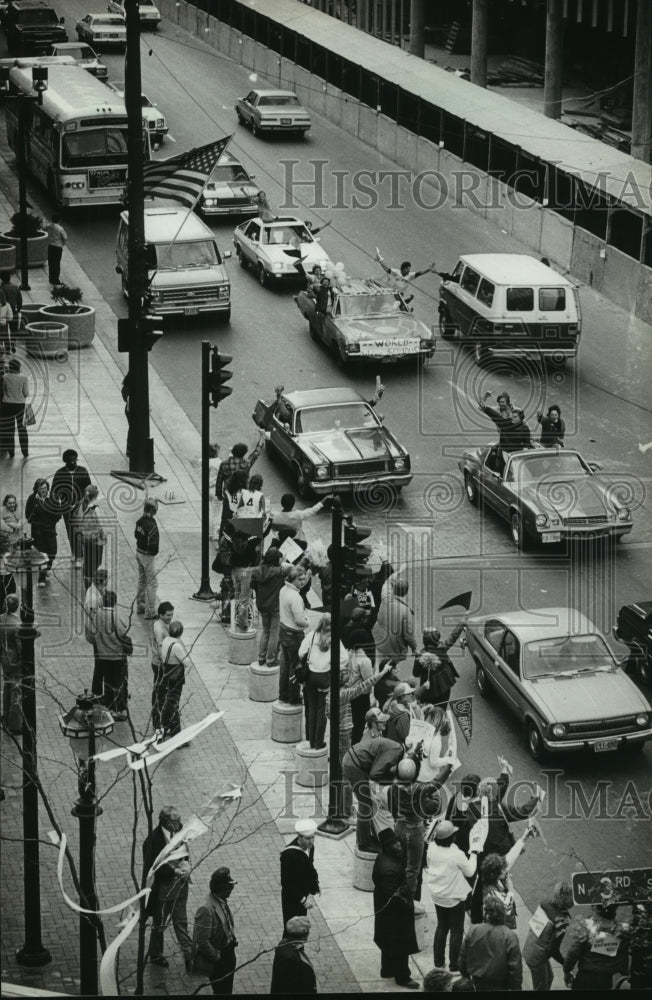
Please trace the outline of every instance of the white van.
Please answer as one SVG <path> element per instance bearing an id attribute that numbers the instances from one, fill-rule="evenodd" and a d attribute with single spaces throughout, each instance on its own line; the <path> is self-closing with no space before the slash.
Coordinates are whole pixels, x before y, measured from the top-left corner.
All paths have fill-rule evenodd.
<path id="1" fill-rule="evenodd" d="M 220 254 L 213 232 L 189 209 L 160 205 L 145 208 L 145 250 L 151 295 L 151 311 L 159 315 L 176 314 L 191 316 L 206 312 L 218 312 L 226 321 L 231 317 L 230 285 L 223 260 L 231 256 L 230 250 Z M 116 242 L 117 272 L 121 274 L 123 293 L 128 295 L 128 247 L 129 211 L 122 211 Z"/>
<path id="2" fill-rule="evenodd" d="M 462 255 L 449 277 L 440 286 L 439 321 L 441 337 L 466 341 L 473 347 L 476 361 L 480 364 L 490 356 L 529 355 L 552 358 L 557 361 L 577 356 L 581 330 L 581 316 L 578 290 L 572 282 L 538 259 L 524 254 L 491 253 Z"/>

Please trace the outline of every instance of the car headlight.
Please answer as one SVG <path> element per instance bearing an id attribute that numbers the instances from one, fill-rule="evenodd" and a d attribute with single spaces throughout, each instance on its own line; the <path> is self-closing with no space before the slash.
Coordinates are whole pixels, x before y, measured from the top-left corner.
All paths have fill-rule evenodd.
<path id="1" fill-rule="evenodd" d="M 421 350 L 429 350 L 433 345 L 433 341 L 430 339 L 421 339 L 419 345 Z"/>
<path id="2" fill-rule="evenodd" d="M 645 713 L 640 713 L 636 718 L 636 722 L 637 726 L 642 727 L 646 726 L 648 722 L 648 715 Z"/>
<path id="3" fill-rule="evenodd" d="M 547 524 L 548 520 L 547 516 L 544 514 L 538 514 L 536 517 L 536 525 L 539 527 L 543 527 Z"/>
<path id="4" fill-rule="evenodd" d="M 316 469 L 316 475 L 318 479 L 326 479 L 328 475 L 328 467 L 324 466 L 318 466 Z"/>
<path id="5" fill-rule="evenodd" d="M 230 289 L 228 284 L 222 284 L 219 287 L 218 295 L 219 293 L 219 298 L 228 298 Z"/>
<path id="6" fill-rule="evenodd" d="M 552 735 L 556 737 L 561 737 L 565 735 L 566 731 L 566 726 L 563 724 L 555 724 L 552 728 Z"/>
<path id="7" fill-rule="evenodd" d="M 216 204 L 216 200 L 212 198 L 205 198 L 203 203 L 207 206 L 213 206 Z"/>
<path id="8" fill-rule="evenodd" d="M 272 269 L 275 271 L 282 271 L 284 268 L 284 264 L 281 262 L 274 262 L 272 265 Z"/>
<path id="9" fill-rule="evenodd" d="M 398 458 L 394 460 L 394 466 L 395 470 L 399 471 L 405 469 L 405 460 L 402 458 Z"/>
<path id="10" fill-rule="evenodd" d="M 619 507 L 617 511 L 617 516 L 619 520 L 625 521 L 630 519 L 631 515 L 629 509 L 625 507 Z"/>

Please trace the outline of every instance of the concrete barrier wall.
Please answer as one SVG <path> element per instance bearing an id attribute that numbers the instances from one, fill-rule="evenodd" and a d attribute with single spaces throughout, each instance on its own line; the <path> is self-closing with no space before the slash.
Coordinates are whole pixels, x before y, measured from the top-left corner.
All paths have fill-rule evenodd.
<path id="1" fill-rule="evenodd" d="M 535 203 L 525 209 L 523 197 L 512 192 L 499 182 L 480 173 L 481 183 L 470 192 L 463 173 L 465 166 L 459 158 L 421 136 L 416 136 L 383 115 L 351 98 L 308 72 L 284 59 L 279 68 L 278 55 L 210 17 L 209 31 L 205 33 L 206 16 L 184 1 L 160 0 L 159 7 L 164 17 L 265 78 L 259 82 L 277 85 L 280 73 L 283 87 L 293 87 L 302 103 L 326 117 L 386 157 L 417 174 L 436 172 L 422 178 L 421 187 L 424 203 L 431 205 L 441 198 L 480 214 L 537 255 L 547 256 L 555 265 L 570 269 L 571 273 L 647 322 L 652 322 L 652 270 L 609 246 L 605 261 L 599 255 L 605 243 L 550 210 Z"/>

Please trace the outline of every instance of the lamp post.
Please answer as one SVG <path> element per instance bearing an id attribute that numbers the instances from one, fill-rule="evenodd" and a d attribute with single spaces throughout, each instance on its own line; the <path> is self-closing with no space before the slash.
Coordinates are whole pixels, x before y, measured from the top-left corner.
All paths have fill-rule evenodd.
<path id="1" fill-rule="evenodd" d="M 17 632 L 21 650 L 22 730 L 23 810 L 23 856 L 25 943 L 16 954 L 17 963 L 30 967 L 43 966 L 51 961 L 50 951 L 42 945 L 41 930 L 39 833 L 37 772 L 37 747 L 34 644 L 40 634 L 34 626 L 33 593 L 33 572 L 47 563 L 48 557 L 34 548 L 32 539 L 24 538 L 16 543 L 6 559 L 6 567 L 22 584 L 21 625 Z"/>
<path id="2" fill-rule="evenodd" d="M 12 95 L 17 103 L 17 129 L 16 158 L 19 192 L 19 212 L 23 219 L 21 227 L 20 252 L 21 266 L 21 290 L 29 291 L 28 237 L 24 220 L 28 210 L 26 186 L 27 165 L 29 154 L 27 108 L 35 102 L 41 105 L 43 101 L 43 94 L 48 86 L 48 66 L 32 66 L 32 79 L 35 95 L 20 93 Z M 10 91 L 10 66 L 0 67 L 0 93 L 7 95 Z"/>
<path id="3" fill-rule="evenodd" d="M 95 864 L 96 818 L 103 813 L 97 801 L 95 778 L 95 755 L 100 752 L 103 737 L 111 733 L 114 727 L 113 715 L 100 703 L 99 697 L 86 691 L 77 697 L 75 706 L 59 719 L 61 731 L 70 741 L 77 765 L 79 796 L 72 811 L 79 821 L 79 866 L 80 906 L 88 910 L 96 911 Z M 98 996 L 97 943 L 97 919 L 82 913 L 80 917 L 79 933 L 80 955 L 80 993 L 84 996 Z"/>

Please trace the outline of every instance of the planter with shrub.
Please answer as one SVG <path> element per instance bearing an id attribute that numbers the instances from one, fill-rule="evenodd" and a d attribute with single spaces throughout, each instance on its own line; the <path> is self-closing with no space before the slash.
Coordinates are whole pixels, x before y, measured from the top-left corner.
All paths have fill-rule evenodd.
<path id="1" fill-rule="evenodd" d="M 94 308 L 81 303 L 83 293 L 79 288 L 62 285 L 57 285 L 52 288 L 52 296 L 56 304 L 41 307 L 40 313 L 43 318 L 49 320 L 53 319 L 66 324 L 68 328 L 68 349 L 75 349 L 90 345 L 94 338 L 96 313 Z"/>
<path id="2" fill-rule="evenodd" d="M 9 244 L 15 246 L 15 267 L 21 266 L 21 243 L 23 235 L 27 236 L 28 267 L 36 267 L 43 266 L 47 260 L 48 235 L 42 228 L 42 219 L 38 216 L 28 212 L 24 213 L 16 212 L 11 218 L 11 229 L 6 232 L 0 233 L 0 243 Z"/>

